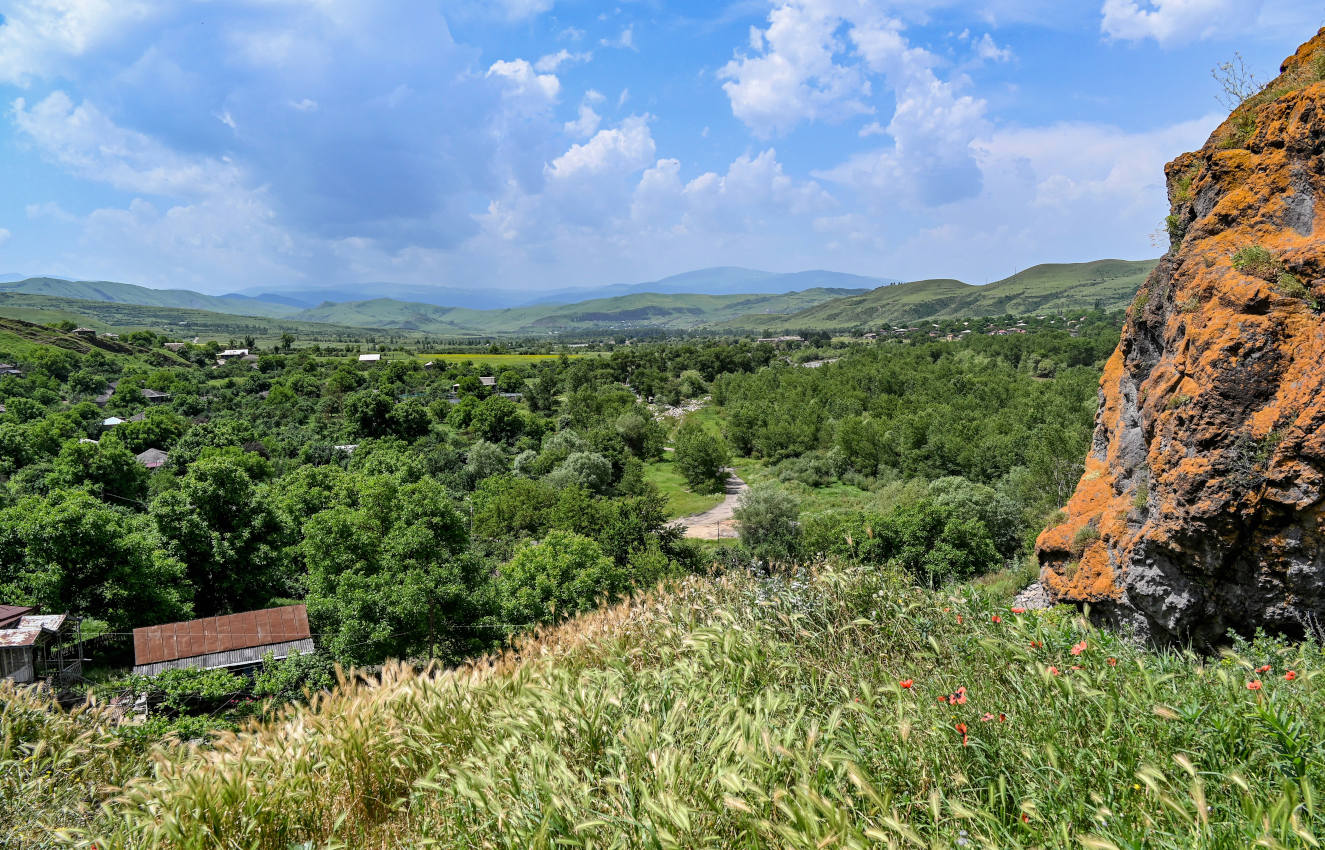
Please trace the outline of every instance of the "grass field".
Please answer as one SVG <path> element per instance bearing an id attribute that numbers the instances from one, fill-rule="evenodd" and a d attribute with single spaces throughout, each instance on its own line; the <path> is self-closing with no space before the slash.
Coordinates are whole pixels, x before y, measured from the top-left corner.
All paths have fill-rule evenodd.
<path id="1" fill-rule="evenodd" d="M 1320 794 L 1325 778 L 1325 717 L 1318 690 L 1325 668 L 1319 647 L 1262 639 L 1214 656 L 1148 649 L 1088 623 L 1073 610 L 1013 611 L 1007 592 L 1019 582 L 985 582 L 929 591 L 888 570 L 827 568 L 687 579 L 633 602 L 614 605 L 524 638 L 508 653 L 463 668 L 419 674 L 410 667 L 387 668 L 380 682 L 348 683 L 310 708 L 291 708 L 275 722 L 219 737 L 208 752 L 174 743 L 149 758 L 127 744 L 109 710 L 52 711 L 41 694 L 0 682 L 0 832 L 16 846 L 286 850 L 292 847 L 582 848 L 1094 848 L 1098 850 L 1318 847 L 1325 830 Z"/>
<path id="2" fill-rule="evenodd" d="M 667 514 L 669 519 L 687 516 L 705 511 L 719 504 L 724 498 L 724 494 L 695 494 L 686 489 L 686 483 L 669 458 L 645 465 L 645 479 L 656 486 L 667 499 Z"/>

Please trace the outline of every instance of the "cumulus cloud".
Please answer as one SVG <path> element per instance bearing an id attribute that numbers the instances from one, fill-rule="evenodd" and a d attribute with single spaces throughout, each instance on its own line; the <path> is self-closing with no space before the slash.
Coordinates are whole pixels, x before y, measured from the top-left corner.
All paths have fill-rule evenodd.
<path id="1" fill-rule="evenodd" d="M 94 105 L 85 101 L 76 105 L 65 92 L 57 90 L 29 108 L 24 97 L 14 100 L 12 114 L 18 129 L 48 157 L 79 176 L 100 181 L 131 192 L 176 196 L 205 196 L 239 181 L 238 168 L 222 159 L 179 154 L 144 134 L 119 127 Z"/>
<path id="2" fill-rule="evenodd" d="M 1163 44 L 1178 43 L 1206 38 L 1236 27 L 1238 23 L 1251 24 L 1257 19 L 1264 0 L 1103 0 L 1101 30 L 1105 35 L 1115 39 L 1137 41 L 1149 38 Z"/>
<path id="3" fill-rule="evenodd" d="M 984 33 L 980 39 L 975 40 L 974 45 L 977 57 L 985 61 L 1002 62 L 1007 62 L 1014 58 L 1014 54 L 1010 48 L 998 46 L 989 33 Z"/>
<path id="4" fill-rule="evenodd" d="M 0 81 L 27 85 L 33 78 L 55 75 L 65 68 L 69 60 L 96 50 L 125 32 L 156 16 L 163 9 L 164 3 L 145 0 L 18 0 L 5 7 L 3 24 L 0 28 Z"/>
<path id="5" fill-rule="evenodd" d="M 543 55 L 534 64 L 534 69 L 541 73 L 551 73 L 556 71 L 564 64 L 571 64 L 586 63 L 592 60 L 592 52 L 572 52 L 563 48 L 555 53 Z"/>
<path id="6" fill-rule="evenodd" d="M 496 77 L 506 81 L 506 95 L 513 100 L 521 102 L 524 108 L 538 110 L 555 102 L 560 90 L 560 82 L 555 75 L 548 73 L 537 73 L 532 65 L 525 59 L 518 59 L 511 61 L 498 61 L 492 64 L 487 72 L 487 77 Z"/>
<path id="7" fill-rule="evenodd" d="M 577 137 L 586 138 L 593 136 L 601 122 L 601 117 L 590 105 L 587 100 L 579 105 L 578 116 L 575 120 L 567 122 L 564 126 L 566 132 Z"/>

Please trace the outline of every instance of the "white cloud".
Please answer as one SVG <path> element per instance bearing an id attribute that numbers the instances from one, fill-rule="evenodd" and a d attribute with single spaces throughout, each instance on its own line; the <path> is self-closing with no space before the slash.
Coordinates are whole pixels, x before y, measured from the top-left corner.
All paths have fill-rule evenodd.
<path id="1" fill-rule="evenodd" d="M 997 62 L 1008 62 L 1015 56 L 1010 48 L 998 46 L 989 33 L 985 33 L 982 37 L 974 42 L 976 54 L 981 60 Z"/>
<path id="2" fill-rule="evenodd" d="M 78 220 L 76 216 L 66 210 L 58 203 L 54 201 L 46 201 L 48 202 L 29 204 L 25 206 L 25 213 L 30 220 L 49 219 L 64 223 L 72 223 Z"/>
<path id="3" fill-rule="evenodd" d="M 564 127 L 565 131 L 577 137 L 586 138 L 594 135 L 600 125 L 601 117 L 586 101 L 579 106 L 577 119 L 566 123 Z"/>
<path id="4" fill-rule="evenodd" d="M 569 64 L 586 63 L 592 60 L 593 53 L 587 51 L 583 52 L 573 52 L 562 49 L 555 53 L 542 56 L 534 64 L 534 70 L 543 73 L 549 73 L 557 71 L 562 64 Z"/>
<path id="5" fill-rule="evenodd" d="M 607 172 L 628 172 L 640 170 L 654 157 L 656 147 L 648 126 L 649 116 L 630 116 L 617 128 L 598 131 L 587 143 L 574 145 L 550 164 L 547 169 L 549 177 L 555 180 L 564 180 Z"/>
<path id="6" fill-rule="evenodd" d="M 560 90 L 560 82 L 554 74 L 538 74 L 526 59 L 518 59 L 511 61 L 498 61 L 492 64 L 487 72 L 487 77 L 496 77 L 505 81 L 507 85 L 506 93 L 512 100 L 520 102 L 524 107 L 537 110 L 555 102 Z"/>
<path id="7" fill-rule="evenodd" d="M 11 239 L 12 233 L 8 229 L 0 228 L 0 248 Z"/>
<path id="8" fill-rule="evenodd" d="M 633 25 L 629 25 L 623 29 L 617 38 L 613 39 L 601 39 L 600 44 L 604 47 L 635 50 L 633 31 Z"/>
<path id="9" fill-rule="evenodd" d="M 877 135 L 886 135 L 889 130 L 877 121 L 874 121 L 860 128 L 857 135 L 862 138 L 866 138 Z"/>
<path id="10" fill-rule="evenodd" d="M 13 101 L 12 113 L 17 126 L 44 156 L 83 178 L 102 182 L 133 192 L 181 197 L 206 195 L 238 183 L 239 171 L 233 164 L 220 159 L 179 154 L 144 134 L 117 126 L 94 105 L 86 101 L 76 106 L 65 92 L 57 90 L 30 108 L 23 97 Z"/>
<path id="11" fill-rule="evenodd" d="M 315 100 L 306 97 L 296 101 L 290 101 L 291 108 L 301 112 L 308 112 L 317 111 L 319 104 Z"/>
<path id="12" fill-rule="evenodd" d="M 844 22 L 825 0 L 794 0 L 776 7 L 768 16 L 768 29 L 751 34 L 750 43 L 760 55 L 738 55 L 717 72 L 731 103 L 733 114 L 762 138 L 786 132 L 800 122 L 838 118 L 871 111 L 865 102 L 870 87 L 858 68 L 834 60 L 846 47 L 836 34 Z"/>
<path id="13" fill-rule="evenodd" d="M 4 22 L 0 29 L 0 81 L 25 85 L 34 77 L 48 76 L 59 73 L 69 60 L 89 52 L 112 40 L 122 32 L 153 17 L 166 5 L 148 0 L 18 0 L 4 8 Z"/>
<path id="14" fill-rule="evenodd" d="M 1240 24 L 1247 25 L 1254 23 L 1259 15 L 1263 0 L 1103 0 L 1101 29 L 1104 34 L 1115 39 L 1137 41 L 1150 38 L 1162 44 L 1179 43 L 1207 38 L 1220 33 L 1235 32 Z"/>

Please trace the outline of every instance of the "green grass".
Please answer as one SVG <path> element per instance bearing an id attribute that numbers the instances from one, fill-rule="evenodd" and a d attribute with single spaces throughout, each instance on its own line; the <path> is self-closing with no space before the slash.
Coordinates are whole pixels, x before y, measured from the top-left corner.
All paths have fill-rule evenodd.
<path id="1" fill-rule="evenodd" d="M 1212 657 L 1144 649 L 1063 609 L 1015 614 L 998 580 L 933 592 L 879 570 L 826 569 L 688 580 L 635 603 L 607 608 L 522 640 L 515 651 L 468 668 L 417 674 L 409 668 L 387 668 L 380 684 L 348 684 L 309 708 L 289 708 L 279 721 L 220 737 L 209 754 L 176 744 L 159 750 L 153 763 L 124 744 L 111 716 L 98 710 L 70 716 L 50 708 L 41 697 L 0 685 L 0 832 L 30 846 L 288 849 L 292 847 L 585 848 L 883 848 L 888 847 L 1217 848 L 1317 846 L 1325 828 L 1319 793 L 1325 778 L 1325 715 L 1318 692 L 1325 668 L 1319 647 L 1261 640 Z"/>
<path id="2" fill-rule="evenodd" d="M 722 327 L 754 331 L 795 328 L 835 329 L 921 321 L 927 319 L 1003 315 L 1029 315 L 1044 311 L 1091 309 L 1097 302 L 1106 309 L 1122 309 L 1129 303 L 1157 261 L 1100 260 L 1086 263 L 1037 265 L 1002 280 L 979 286 L 952 279 L 934 279 L 881 287 L 866 294 L 836 299 L 785 317 L 746 316 L 718 324 Z"/>
<path id="3" fill-rule="evenodd" d="M 669 457 L 662 460 L 645 465 L 645 480 L 655 485 L 667 499 L 667 515 L 669 519 L 693 515 L 708 510 L 723 501 L 725 494 L 697 494 L 689 491 L 683 478 Z"/>

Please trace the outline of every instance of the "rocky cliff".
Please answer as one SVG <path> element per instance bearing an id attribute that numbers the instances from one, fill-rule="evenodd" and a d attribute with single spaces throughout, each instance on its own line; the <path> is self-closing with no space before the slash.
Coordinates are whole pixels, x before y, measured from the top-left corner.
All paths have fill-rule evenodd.
<path id="1" fill-rule="evenodd" d="M 1081 480 L 1059 523 L 1042 533 L 1037 543 L 1043 585 L 1058 600 L 1085 603 L 1108 620 L 1132 624 L 1155 640 L 1217 641 L 1231 628 L 1243 631 L 1259 626 L 1295 636 L 1316 628 L 1315 616 L 1325 616 L 1325 280 L 1325 28 L 1284 63 L 1278 78 L 1235 110 L 1199 151 L 1181 155 L 1166 166 L 1171 247 L 1131 304 L 1120 343 L 1104 370 L 1094 436 Z"/>

